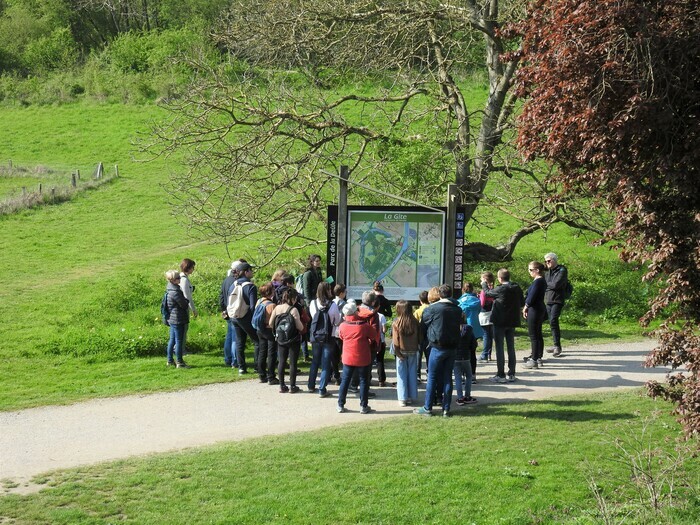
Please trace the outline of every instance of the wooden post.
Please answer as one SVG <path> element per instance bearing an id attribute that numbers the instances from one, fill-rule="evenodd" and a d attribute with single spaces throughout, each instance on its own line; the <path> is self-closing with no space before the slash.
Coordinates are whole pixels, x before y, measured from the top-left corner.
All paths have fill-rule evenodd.
<path id="1" fill-rule="evenodd" d="M 347 284 L 346 279 L 346 254 L 347 232 L 347 202 L 348 186 L 349 170 L 348 166 L 341 166 L 340 170 L 339 189 L 338 218 L 337 254 L 336 275 L 336 283 L 340 283 Z"/>
<path id="2" fill-rule="evenodd" d="M 39 194 L 42 194 L 42 184 L 40 183 L 38 187 L 38 190 Z"/>
<path id="3" fill-rule="evenodd" d="M 101 161 L 98 165 L 97 172 L 97 177 L 95 178 L 101 179 L 103 175 L 103 164 Z"/>
<path id="4" fill-rule="evenodd" d="M 118 165 L 115 164 L 114 169 L 115 167 L 115 177 L 119 177 L 119 170 Z"/>
<path id="5" fill-rule="evenodd" d="M 76 178 L 76 174 L 74 172 L 71 177 L 71 184 L 73 188 L 76 188 L 77 184 Z"/>
<path id="6" fill-rule="evenodd" d="M 55 202 L 55 196 L 56 188 L 54 187 L 52 188 L 51 189 L 51 199 L 52 203 Z"/>
<path id="7" fill-rule="evenodd" d="M 453 287 L 453 296 L 459 295 L 461 291 L 454 280 L 455 272 L 455 243 L 456 221 L 456 212 L 459 205 L 459 193 L 457 184 L 450 184 L 448 186 L 447 205 L 446 244 L 445 257 L 446 255 L 445 272 L 445 283 Z"/>
<path id="8" fill-rule="evenodd" d="M 26 196 L 27 192 L 27 190 L 26 186 L 23 186 L 22 189 L 22 195 L 25 196 Z"/>
<path id="9" fill-rule="evenodd" d="M 76 170 L 76 174 L 78 182 L 80 179 L 80 170 Z"/>

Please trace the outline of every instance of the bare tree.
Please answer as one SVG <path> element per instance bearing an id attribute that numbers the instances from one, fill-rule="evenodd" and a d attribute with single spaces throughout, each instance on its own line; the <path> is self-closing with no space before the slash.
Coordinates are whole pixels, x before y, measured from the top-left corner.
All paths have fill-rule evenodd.
<path id="1" fill-rule="evenodd" d="M 522 16 L 520 1 L 368 1 L 300 0 L 294 1 L 237 1 L 215 34 L 218 44 L 230 53 L 232 62 L 223 68 L 201 67 L 201 75 L 184 97 L 168 103 L 174 120 L 155 129 L 155 140 L 149 151 L 167 155 L 184 149 L 189 170 L 173 176 L 170 188 L 177 214 L 187 218 L 191 227 L 226 242 L 261 231 L 279 233 L 267 255 L 274 258 L 295 239 L 317 244 L 319 235 L 309 229 L 309 219 L 321 216 L 334 194 L 333 179 L 324 173 L 349 165 L 351 179 L 428 204 L 441 203 L 447 183 L 457 182 L 469 221 L 482 200 L 517 217 L 524 226 L 500 246 L 468 245 L 467 252 L 478 259 L 501 260 L 509 258 L 518 241 L 527 233 L 563 220 L 577 227 L 603 231 L 595 222 L 589 206 L 549 199 L 553 192 L 535 165 L 523 166 L 510 146 L 515 98 L 511 89 L 519 60 L 516 46 L 501 38 L 499 26 Z M 476 106 L 463 90 L 470 73 L 485 70 L 488 93 Z M 354 190 L 355 202 L 383 202 L 367 190 Z M 486 191 L 488 182 L 517 187 L 515 192 Z"/>

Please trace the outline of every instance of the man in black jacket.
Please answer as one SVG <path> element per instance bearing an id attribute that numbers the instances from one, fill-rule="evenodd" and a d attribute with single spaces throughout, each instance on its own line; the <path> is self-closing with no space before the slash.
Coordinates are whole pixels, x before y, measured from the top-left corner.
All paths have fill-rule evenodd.
<path id="1" fill-rule="evenodd" d="M 485 290 L 485 296 L 494 298 L 494 303 L 491 318 L 494 328 L 494 339 L 496 351 L 497 369 L 497 375 L 488 380 L 497 383 L 515 382 L 516 357 L 514 344 L 515 328 L 520 326 L 521 310 L 524 304 L 523 292 L 518 283 L 510 283 L 510 273 L 507 269 L 503 268 L 498 271 L 498 280 L 500 285 L 490 290 Z M 506 344 L 508 353 L 508 376 L 505 373 L 504 339 Z"/>
<path id="2" fill-rule="evenodd" d="M 423 312 L 421 320 L 421 328 L 430 348 L 430 353 L 424 406 L 414 410 L 416 414 L 431 416 L 432 410 L 433 398 L 438 385 L 442 385 L 442 417 L 449 417 L 450 406 L 453 388 L 452 377 L 456 349 L 460 341 L 460 327 L 464 320 L 464 315 L 457 303 L 452 297 L 452 287 L 444 283 L 439 288 L 440 299 L 426 308 Z"/>
<path id="3" fill-rule="evenodd" d="M 553 340 L 553 347 L 547 350 L 548 353 L 553 353 L 553 357 L 558 357 L 562 354 L 561 341 L 561 335 L 559 323 L 559 318 L 565 302 L 564 296 L 568 281 L 568 273 L 566 268 L 562 265 L 558 264 L 558 259 L 556 253 L 547 253 L 545 256 L 545 264 L 548 270 L 545 274 L 545 280 L 547 285 L 544 298 Z"/>

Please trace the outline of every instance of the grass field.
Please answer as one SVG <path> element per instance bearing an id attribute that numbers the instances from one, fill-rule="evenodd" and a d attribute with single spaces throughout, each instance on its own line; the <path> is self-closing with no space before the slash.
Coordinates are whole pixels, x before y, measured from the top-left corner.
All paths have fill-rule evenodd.
<path id="1" fill-rule="evenodd" d="M 47 486 L 40 494 L 0 497 L 0 515 L 9 523 L 95 524 L 108 523 L 374 523 L 592 524 L 605 522 L 588 484 L 593 479 L 607 505 L 607 523 L 697 523 L 700 518 L 699 467 L 688 455 L 684 466 L 672 470 L 678 426 L 668 417 L 653 414 L 668 411 L 667 404 L 650 400 L 636 391 L 622 394 L 591 395 L 519 404 L 481 405 L 448 420 L 411 416 L 344 426 L 313 432 L 271 437 L 116 462 L 55 473 L 37 480 Z M 659 510 L 651 510 L 645 490 L 650 486 L 630 478 L 631 461 L 651 462 L 643 467 L 662 496 Z M 629 454 L 620 454 L 613 439 L 627 448 Z M 674 496 L 674 506 L 668 506 L 668 496 Z M 673 490 L 667 485 L 673 475 Z"/>

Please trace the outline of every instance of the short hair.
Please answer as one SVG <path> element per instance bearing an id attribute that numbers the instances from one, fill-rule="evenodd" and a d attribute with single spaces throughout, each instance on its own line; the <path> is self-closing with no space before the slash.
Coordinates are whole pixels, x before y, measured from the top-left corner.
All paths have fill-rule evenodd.
<path id="1" fill-rule="evenodd" d="M 262 297 L 269 298 L 273 296 L 274 294 L 274 286 L 270 283 L 265 283 L 265 284 L 260 285 L 259 292 Z"/>
<path id="2" fill-rule="evenodd" d="M 419 297 L 419 301 L 424 304 L 429 302 L 428 299 L 428 291 L 426 290 L 424 290 L 420 292 L 418 296 Z"/>
<path id="3" fill-rule="evenodd" d="M 492 284 L 495 282 L 494 275 L 491 271 L 485 271 L 481 273 L 481 278 L 488 283 Z"/>
<path id="4" fill-rule="evenodd" d="M 282 282 L 283 276 L 287 273 L 286 270 L 282 269 L 277 269 L 274 273 L 271 278 L 271 281 L 280 282 Z"/>
<path id="5" fill-rule="evenodd" d="M 440 284 L 438 291 L 441 299 L 442 298 L 448 298 L 452 297 L 452 290 L 453 290 L 451 286 L 447 284 L 442 284 L 441 286 Z"/>
<path id="6" fill-rule="evenodd" d="M 538 274 L 542 275 L 545 271 L 545 266 L 539 261 L 531 261 L 527 266 L 536 268 Z"/>
<path id="7" fill-rule="evenodd" d="M 552 252 L 550 252 L 544 255 L 544 259 L 550 259 L 554 261 L 554 262 L 558 262 L 558 258 L 556 254 Z"/>
<path id="8" fill-rule="evenodd" d="M 339 284 L 336 284 L 333 290 L 333 292 L 335 296 L 339 296 L 341 294 L 346 291 L 346 285 L 341 283 L 337 283 Z"/>
<path id="9" fill-rule="evenodd" d="M 465 281 L 463 284 L 462 288 L 462 292 L 465 293 L 469 292 L 469 293 L 473 292 L 474 288 L 473 284 L 471 282 Z"/>
<path id="10" fill-rule="evenodd" d="M 362 295 L 362 304 L 369 306 L 374 306 L 376 299 L 376 294 L 372 291 L 365 291 Z"/>
<path id="11" fill-rule="evenodd" d="M 433 286 L 428 292 L 428 302 L 432 304 L 432 303 L 437 302 L 440 298 L 439 289 L 437 286 Z"/>
<path id="12" fill-rule="evenodd" d="M 192 259 L 186 258 L 185 258 L 181 261 L 180 266 L 180 271 L 184 273 L 186 273 L 194 269 L 196 263 Z"/>
<path id="13" fill-rule="evenodd" d="M 165 272 L 165 276 L 167 280 L 171 282 L 176 279 L 180 277 L 180 272 L 177 270 L 169 270 Z"/>
<path id="14" fill-rule="evenodd" d="M 354 300 L 350 300 L 342 307 L 342 312 L 344 316 L 349 316 L 354 315 L 357 311 L 357 306 Z"/>
<path id="15" fill-rule="evenodd" d="M 509 270 L 505 268 L 502 268 L 498 270 L 498 278 L 503 280 L 507 282 L 508 281 L 510 281 L 510 274 Z"/>

